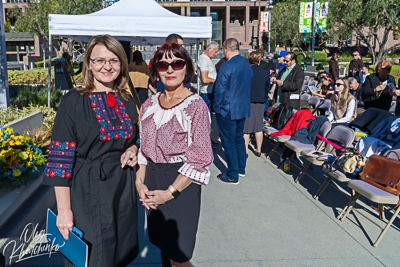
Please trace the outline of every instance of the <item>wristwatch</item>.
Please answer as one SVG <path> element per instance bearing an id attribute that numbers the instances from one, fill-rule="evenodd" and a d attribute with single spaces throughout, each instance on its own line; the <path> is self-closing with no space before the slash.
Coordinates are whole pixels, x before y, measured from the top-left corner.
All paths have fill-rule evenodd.
<path id="1" fill-rule="evenodd" d="M 174 199 L 177 199 L 181 193 L 171 185 L 170 184 L 169 189 L 171 192 Z"/>

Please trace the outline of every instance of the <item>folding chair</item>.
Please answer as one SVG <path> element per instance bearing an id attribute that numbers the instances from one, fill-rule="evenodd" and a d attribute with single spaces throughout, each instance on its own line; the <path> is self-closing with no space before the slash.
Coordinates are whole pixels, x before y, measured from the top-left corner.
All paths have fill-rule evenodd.
<path id="1" fill-rule="evenodd" d="M 270 126 L 265 127 L 263 129 L 263 133 L 268 137 L 274 133 L 278 131 L 278 130 Z M 281 103 L 276 103 L 271 107 L 277 108 L 280 104 Z"/>
<path id="2" fill-rule="evenodd" d="M 311 95 L 307 94 L 303 94 L 302 96 L 301 94 L 300 101 L 308 101 L 311 97 Z"/>
<path id="3" fill-rule="evenodd" d="M 318 83 L 318 81 L 316 80 L 312 80 L 314 81 L 309 81 L 311 82 L 307 85 L 310 86 L 315 86 L 316 87 Z"/>
<path id="4" fill-rule="evenodd" d="M 302 88 L 302 92 L 307 92 L 308 86 L 307 85 L 303 85 Z"/>
<path id="5" fill-rule="evenodd" d="M 338 143 L 342 146 L 345 147 L 349 147 L 352 143 L 354 139 L 355 135 L 354 131 L 351 129 L 347 127 L 340 125 L 335 127 L 330 131 L 326 137 L 326 139 L 334 141 Z M 308 161 L 295 181 L 297 183 L 299 183 L 302 178 L 307 171 L 311 164 L 319 166 L 321 166 L 326 162 L 323 160 L 321 160 L 316 157 L 307 156 L 307 153 L 308 154 L 314 150 L 304 150 L 300 152 L 301 156 L 303 157 Z"/>
<path id="6" fill-rule="evenodd" d="M 377 203 L 380 211 L 380 218 L 385 221 L 384 215 L 383 204 L 397 205 L 399 202 L 399 196 L 394 195 L 361 180 L 352 180 L 347 183 L 349 188 L 355 191 L 355 195 L 351 198 L 340 214 L 336 217 L 340 220 L 343 221 L 352 209 L 357 200 L 361 195 L 373 202 Z M 377 247 L 379 243 L 385 234 L 392 224 L 394 220 L 398 215 L 400 211 L 400 204 L 394 211 L 391 218 L 387 223 L 384 229 L 381 228 L 381 232 L 378 238 L 372 246 Z M 388 156 L 397 160 L 397 158 L 393 153 Z M 395 151 L 400 153 L 400 149 L 393 149 L 386 152 Z"/>
<path id="7" fill-rule="evenodd" d="M 319 104 L 320 100 L 321 99 L 317 96 L 314 96 L 312 97 L 307 101 L 310 106 L 314 108 Z"/>
<path id="8" fill-rule="evenodd" d="M 310 81 L 307 79 L 308 80 L 304 80 L 303 85 L 308 85 Z"/>
<path id="9" fill-rule="evenodd" d="M 394 114 L 395 112 L 396 107 L 397 103 L 396 102 L 390 107 L 389 112 Z"/>
<path id="10" fill-rule="evenodd" d="M 285 142 L 285 146 L 292 150 L 293 151 L 299 153 L 302 151 L 307 150 L 318 150 L 322 148 L 322 146 L 319 146 L 315 144 L 305 144 L 298 141 L 292 140 L 288 140 L 290 141 Z M 326 121 L 321 127 L 319 131 L 319 135 L 325 137 L 331 129 L 331 123 L 328 121 Z"/>
<path id="11" fill-rule="evenodd" d="M 324 103 L 321 104 L 318 108 L 319 115 L 322 115 L 327 116 L 327 114 L 329 114 L 330 109 L 331 105 L 331 101 L 330 99 L 326 99 Z"/>
<path id="12" fill-rule="evenodd" d="M 309 80 L 310 78 L 310 76 L 304 76 L 304 80 Z"/>

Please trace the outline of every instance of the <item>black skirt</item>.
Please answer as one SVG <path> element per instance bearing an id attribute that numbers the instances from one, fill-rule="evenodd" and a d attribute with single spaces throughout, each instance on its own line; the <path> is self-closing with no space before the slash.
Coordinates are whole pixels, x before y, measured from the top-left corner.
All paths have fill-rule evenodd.
<path id="1" fill-rule="evenodd" d="M 162 205 L 158 206 L 156 210 L 147 211 L 147 221 L 149 237 L 150 242 L 156 246 L 168 257 L 174 261 L 179 262 L 184 262 L 189 261 L 192 257 L 195 245 L 200 211 L 201 197 L 201 186 L 192 182 L 186 189 L 181 192 L 180 196 L 176 199 L 171 200 Z M 178 170 L 184 163 L 155 163 L 149 160 L 146 169 L 145 184 L 150 191 L 157 190 L 167 190 L 169 186 L 173 183 L 179 174 Z"/>

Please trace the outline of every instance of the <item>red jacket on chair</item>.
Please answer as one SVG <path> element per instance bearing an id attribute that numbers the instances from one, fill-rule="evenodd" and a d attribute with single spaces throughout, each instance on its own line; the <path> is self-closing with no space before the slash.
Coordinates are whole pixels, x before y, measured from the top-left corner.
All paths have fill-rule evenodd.
<path id="1" fill-rule="evenodd" d="M 311 122 L 311 120 L 314 120 L 315 118 L 312 114 L 312 112 L 308 109 L 303 109 L 305 110 L 300 110 L 295 113 L 287 123 L 282 130 L 279 131 L 272 134 L 271 137 L 278 136 L 287 135 L 292 136 L 297 130 L 308 126 Z"/>

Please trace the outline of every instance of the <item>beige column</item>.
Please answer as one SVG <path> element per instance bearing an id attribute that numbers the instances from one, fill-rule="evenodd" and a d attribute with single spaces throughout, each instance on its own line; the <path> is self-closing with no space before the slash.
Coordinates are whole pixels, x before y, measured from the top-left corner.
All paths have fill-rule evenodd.
<path id="1" fill-rule="evenodd" d="M 226 39 L 230 38 L 231 37 L 230 22 L 230 6 L 226 6 L 226 17 L 225 21 L 226 25 L 225 30 L 226 30 L 225 35 Z"/>
<path id="2" fill-rule="evenodd" d="M 189 16 L 190 18 L 190 6 L 187 6 L 186 9 L 186 16 Z"/>
<path id="3" fill-rule="evenodd" d="M 250 12 L 250 6 L 246 6 L 245 9 L 245 40 L 243 41 L 248 42 L 250 41 L 248 40 L 252 38 L 248 36 L 251 31 L 249 22 Z"/>
<path id="4" fill-rule="evenodd" d="M 210 16 L 210 6 L 206 6 L 206 16 Z M 210 41 L 209 38 L 207 41 L 206 39 L 206 44 L 208 45 Z"/>
<path id="5" fill-rule="evenodd" d="M 181 6 L 181 16 L 185 16 L 185 6 Z"/>

